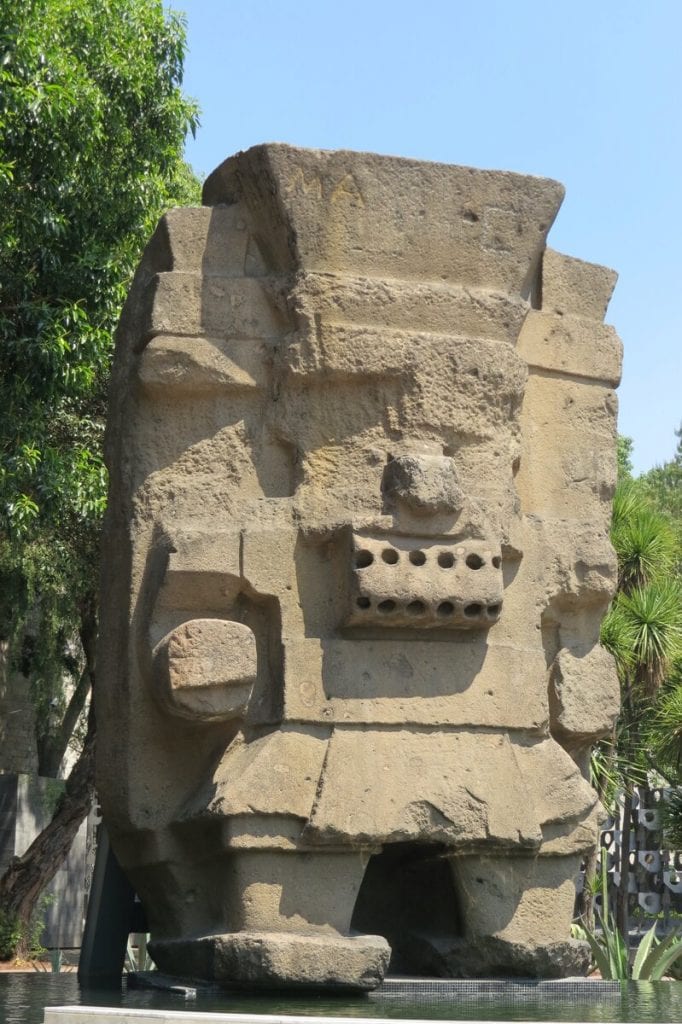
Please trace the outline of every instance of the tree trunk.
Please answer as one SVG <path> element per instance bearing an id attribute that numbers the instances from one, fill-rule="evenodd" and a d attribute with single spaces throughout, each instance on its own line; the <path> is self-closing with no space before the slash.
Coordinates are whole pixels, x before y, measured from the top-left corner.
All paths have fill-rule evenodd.
<path id="1" fill-rule="evenodd" d="M 38 899 L 45 888 L 52 880 L 70 850 L 74 838 L 93 801 L 94 786 L 95 719 L 93 706 L 91 702 L 87 734 L 82 751 L 66 781 L 65 789 L 58 803 L 52 819 L 45 829 L 39 834 L 22 856 L 13 858 L 0 881 L 0 906 L 5 922 L 14 924 L 21 935 L 14 949 L 4 948 L 3 955 L 6 960 L 17 955 L 26 955 L 30 942 L 30 922 Z"/>
<path id="2" fill-rule="evenodd" d="M 42 743 L 38 743 L 38 773 L 39 777 L 55 778 L 59 776 L 60 767 L 77 723 L 85 705 L 90 688 L 90 671 L 86 665 L 81 675 L 67 707 L 62 721 L 54 733 L 45 737 Z"/>
<path id="3" fill-rule="evenodd" d="M 38 741 L 38 774 L 42 777 L 56 778 L 71 738 L 94 682 L 95 668 L 95 651 L 98 625 L 96 599 L 94 593 L 85 595 L 80 605 L 80 620 L 79 635 L 85 663 L 76 687 L 72 695 L 61 723 L 52 734 L 45 737 L 42 742 Z"/>

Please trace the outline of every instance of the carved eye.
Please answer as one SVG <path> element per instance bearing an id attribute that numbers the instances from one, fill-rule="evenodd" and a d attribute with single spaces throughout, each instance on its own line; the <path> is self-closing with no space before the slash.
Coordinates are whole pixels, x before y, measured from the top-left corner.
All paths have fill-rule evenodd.
<path id="1" fill-rule="evenodd" d="M 437 559 L 438 563 L 440 567 L 445 569 L 450 568 L 454 565 L 455 559 L 453 554 L 449 552 L 440 552 Z"/>
<path id="2" fill-rule="evenodd" d="M 467 556 L 466 560 L 466 564 L 469 568 L 473 570 L 477 570 L 481 568 L 484 564 L 483 560 L 478 554 L 472 553 Z"/>
<path id="3" fill-rule="evenodd" d="M 426 556 L 424 552 L 420 550 L 412 550 L 409 554 L 409 559 L 412 564 L 416 566 L 421 566 L 425 564 L 426 560 Z"/>

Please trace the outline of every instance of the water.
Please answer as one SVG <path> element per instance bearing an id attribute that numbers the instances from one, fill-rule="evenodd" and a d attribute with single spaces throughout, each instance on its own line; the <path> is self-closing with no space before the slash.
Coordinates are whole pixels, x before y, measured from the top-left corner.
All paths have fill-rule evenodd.
<path id="1" fill-rule="evenodd" d="M 631 983 L 610 989 L 597 983 L 565 984 L 557 995 L 557 986 L 545 987 L 507 985 L 502 995 L 483 994 L 438 998 L 431 995 L 377 995 L 349 997 L 274 995 L 268 997 L 225 993 L 219 995 L 200 993 L 196 1001 L 188 1002 L 181 996 L 152 990 L 124 990 L 120 993 L 79 989 L 75 974 L 32 973 L 0 974 L 0 1023 L 5 1024 L 43 1024 L 44 1006 L 78 1004 L 180 1010 L 196 1008 L 206 1012 L 288 1013 L 315 1016 L 343 1016 L 494 1021 L 633 1022 L 682 1022 L 682 982 Z"/>

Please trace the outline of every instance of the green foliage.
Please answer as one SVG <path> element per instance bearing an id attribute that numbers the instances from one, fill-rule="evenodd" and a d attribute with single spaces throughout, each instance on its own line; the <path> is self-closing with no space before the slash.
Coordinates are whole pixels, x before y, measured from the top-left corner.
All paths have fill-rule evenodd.
<path id="1" fill-rule="evenodd" d="M 675 933 L 671 933 L 658 943 L 655 935 L 656 929 L 655 923 L 641 941 L 633 964 L 631 976 L 634 981 L 660 981 L 668 971 L 670 967 L 682 954 L 682 939 Z"/>
<path id="2" fill-rule="evenodd" d="M 641 587 L 665 577 L 675 565 L 677 552 L 675 533 L 668 518 L 656 510 L 646 491 L 638 481 L 624 480 L 618 486 L 614 495 L 611 532 L 611 539 L 618 558 L 619 578 L 619 590 L 629 590 L 634 587 Z"/>
<path id="3" fill-rule="evenodd" d="M 619 435 L 617 439 L 617 475 L 619 482 L 623 479 L 631 478 L 633 467 L 632 463 L 633 441 L 631 438 Z"/>
<path id="4" fill-rule="evenodd" d="M 0 125 L 2 132 L 0 204 L 0 435 L 4 443 L 0 482 L 6 523 L 19 533 L 43 513 L 72 517 L 75 525 L 102 512 L 104 495 L 99 439 L 102 411 L 113 329 L 140 249 L 163 208 L 187 187 L 186 175 L 179 174 L 184 134 L 197 123 L 195 108 L 180 93 L 184 36 L 176 15 L 166 15 L 155 0 L 27 0 L 21 5 L 5 0 L 0 5 Z"/>
<path id="5" fill-rule="evenodd" d="M 132 273 L 155 222 L 167 206 L 198 201 L 198 182 L 182 159 L 184 136 L 198 124 L 196 106 L 181 94 L 184 30 L 178 15 L 165 12 L 156 0 L 0 0 L 0 584 L 0 637 L 11 640 L 15 663 L 31 680 L 40 736 L 46 738 L 65 712 L 63 681 L 65 673 L 77 684 L 86 668 L 81 642 L 84 619 L 94 619 L 100 521 L 106 501 L 106 475 L 102 458 L 102 435 L 113 332 Z"/>
<path id="6" fill-rule="evenodd" d="M 641 487 L 658 511 L 669 518 L 676 535 L 678 571 L 682 562 L 682 427 L 675 432 L 678 439 L 675 455 L 671 461 L 650 470 L 639 479 Z"/>
<path id="7" fill-rule="evenodd" d="M 0 908 L 0 961 L 5 961 L 13 958 L 18 946 L 23 943 L 29 958 L 42 957 L 46 952 L 41 940 L 45 927 L 45 913 L 47 909 L 54 901 L 54 895 L 44 893 L 37 902 L 29 924 L 27 928 L 23 928 L 19 920 Z"/>
<path id="8" fill-rule="evenodd" d="M 41 958 L 48 952 L 42 944 L 42 938 L 45 928 L 46 923 L 45 918 L 47 909 L 54 903 L 54 895 L 49 893 L 43 893 L 38 900 L 31 917 L 28 932 L 28 954 L 31 959 Z"/>
<path id="9" fill-rule="evenodd" d="M 22 935 L 18 920 L 13 916 L 8 914 L 0 907 L 0 961 L 5 961 L 10 959 L 14 956 L 14 952 L 21 939 Z"/>
<path id="10" fill-rule="evenodd" d="M 653 775 L 659 784 L 678 785 L 682 782 L 682 582 L 682 524 L 679 487 L 682 471 L 682 441 L 673 462 L 634 480 L 631 474 L 631 445 L 626 438 L 619 441 L 619 480 L 614 497 L 611 536 L 618 560 L 618 588 L 601 628 L 601 644 L 613 654 L 621 683 L 621 712 L 613 738 L 599 745 L 592 758 L 592 770 L 601 797 L 614 808 L 617 791 L 624 793 L 627 812 L 634 785 L 646 785 Z M 617 973 L 622 956 L 617 943 L 628 944 L 628 916 L 627 893 L 617 890 L 617 930 L 608 919 L 603 922 L 603 955 L 610 977 L 627 977 Z M 659 976 L 681 952 L 671 944 L 655 946 L 653 932 L 645 944 L 636 970 L 640 978 Z M 682 839 L 681 806 L 673 805 L 668 812 L 668 834 Z"/>
<path id="11" fill-rule="evenodd" d="M 661 811 L 663 840 L 667 849 L 678 850 L 682 849 L 682 790 L 675 789 L 670 792 L 668 800 L 662 804 Z M 679 737 L 680 723 L 679 720 L 676 724 L 676 729 Z"/>
<path id="12" fill-rule="evenodd" d="M 617 595 L 604 627 L 605 646 L 610 646 L 622 671 L 626 666 L 634 683 L 650 696 L 655 694 L 671 667 L 682 655 L 682 588 L 677 578 L 654 581 L 647 586 L 635 587 L 630 593 L 622 592 Z"/>
<path id="13" fill-rule="evenodd" d="M 614 655 L 621 679 L 626 689 L 626 704 L 631 715 L 635 712 L 633 701 L 642 695 L 653 696 L 674 664 L 682 655 L 682 588 L 675 572 L 677 561 L 676 536 L 668 518 L 654 508 L 645 488 L 638 481 L 622 480 L 614 494 L 611 537 L 618 559 L 618 591 L 602 624 L 601 643 Z"/>

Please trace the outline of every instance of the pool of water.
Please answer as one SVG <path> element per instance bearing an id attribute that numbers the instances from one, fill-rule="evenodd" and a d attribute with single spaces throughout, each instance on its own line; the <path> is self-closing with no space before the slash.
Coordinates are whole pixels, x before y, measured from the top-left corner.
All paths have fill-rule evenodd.
<path id="1" fill-rule="evenodd" d="M 412 993 L 348 997 L 277 995 L 263 996 L 223 993 L 199 993 L 196 1001 L 188 1002 L 182 996 L 159 991 L 123 988 L 120 992 L 80 989 L 75 974 L 32 973 L 0 974 L 0 1021 L 4 1024 L 42 1024 L 44 1006 L 79 1004 L 119 1007 L 185 1010 L 195 1007 L 205 1012 L 232 1012 L 298 1014 L 313 1016 L 345 1016 L 472 1021 L 641 1022 L 682 1022 L 682 982 L 628 983 L 616 988 L 587 982 L 576 984 L 566 983 L 564 988 L 508 984 L 502 992 L 476 993 L 460 990 L 457 996 L 427 992 L 418 996 Z"/>

